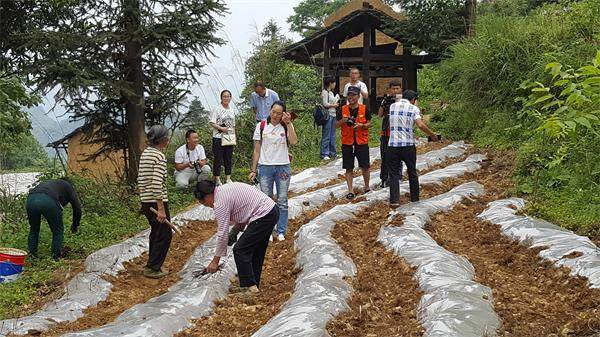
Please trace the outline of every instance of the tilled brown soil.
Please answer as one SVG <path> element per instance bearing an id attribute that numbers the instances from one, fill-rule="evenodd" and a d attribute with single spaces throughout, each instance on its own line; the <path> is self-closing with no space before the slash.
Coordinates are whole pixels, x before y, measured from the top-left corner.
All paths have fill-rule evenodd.
<path id="1" fill-rule="evenodd" d="M 290 297 L 294 288 L 297 275 L 300 271 L 295 266 L 295 258 L 294 241 L 292 235 L 302 226 L 321 213 L 340 203 L 344 200 L 332 200 L 317 209 L 307 212 L 300 217 L 289 222 L 288 234 L 285 241 L 270 243 L 265 259 L 263 272 L 261 278 L 260 294 L 250 297 L 231 294 L 221 301 L 216 301 L 214 314 L 194 321 L 194 326 L 184 331 L 176 336 L 197 336 L 206 337 L 211 336 L 220 337 L 229 336 L 244 337 L 249 336 L 256 331 L 272 317 L 280 311 L 281 307 Z"/>
<path id="2" fill-rule="evenodd" d="M 495 309 L 502 321 L 503 326 L 499 332 L 500 336 L 536 337 L 541 336 L 597 336 L 600 332 L 600 290 L 591 290 L 584 279 L 570 277 L 568 268 L 554 268 L 550 263 L 542 261 L 537 255 L 538 250 L 528 248 L 510 240 L 501 233 L 499 226 L 479 220 L 475 217 L 486 208 L 488 202 L 507 197 L 513 185 L 511 179 L 511 159 L 496 155 L 492 157 L 491 164 L 483 170 L 460 179 L 456 183 L 470 179 L 476 180 L 486 187 L 486 195 L 473 201 L 467 201 L 457 207 L 451 212 L 435 216 L 428 230 L 434 239 L 445 248 L 468 258 L 475 268 L 477 281 L 490 287 L 493 291 Z"/>
<path id="3" fill-rule="evenodd" d="M 327 328 L 330 335 L 334 337 L 383 336 L 421 336 L 423 331 L 416 317 L 416 308 L 421 295 L 418 286 L 413 277 L 414 271 L 403 259 L 388 251 L 377 241 L 380 226 L 384 223 L 391 210 L 386 203 L 379 203 L 359 213 L 355 219 L 336 224 L 332 232 L 333 236 L 344 251 L 353 261 L 357 268 L 357 273 L 354 278 L 348 280 L 353 287 L 353 294 L 349 302 L 350 310 L 343 313 L 328 323 Z"/>
<path id="4" fill-rule="evenodd" d="M 416 309 L 422 294 L 414 277 L 414 269 L 409 266 L 404 259 L 388 250 L 376 240 L 380 230 L 391 210 L 387 203 L 383 202 L 366 209 L 357 215 L 355 219 L 337 224 L 331 233 L 344 251 L 353 261 L 357 268 L 357 276 L 349 281 L 353 287 L 353 293 L 349 303 L 350 309 L 328 323 L 327 328 L 330 335 L 335 337 L 350 336 L 420 336 L 424 333 L 416 317 Z M 468 177 L 445 181 L 442 185 L 427 185 L 420 188 L 420 196 L 422 200 L 448 191 L 452 188 L 469 180 Z M 464 156 L 432 167 L 426 171 L 431 171 L 464 160 Z M 401 196 L 401 204 L 409 203 L 409 195 L 405 194 Z"/>
<path id="5" fill-rule="evenodd" d="M 76 321 L 60 324 L 48 331 L 35 335 L 42 336 L 58 336 L 68 332 L 79 331 L 101 326 L 111 322 L 124 311 L 137 304 L 145 302 L 166 292 L 170 286 L 180 280 L 178 273 L 197 247 L 212 236 L 215 232 L 216 228 L 213 222 L 190 221 L 183 229 L 181 235 L 174 235 L 167 258 L 163 267 L 170 271 L 169 275 L 161 279 L 150 279 L 143 276 L 143 270 L 147 260 L 147 253 L 125 264 L 125 269 L 116 276 L 107 278 L 113 285 L 109 297 L 95 306 L 84 311 L 84 316 Z"/>

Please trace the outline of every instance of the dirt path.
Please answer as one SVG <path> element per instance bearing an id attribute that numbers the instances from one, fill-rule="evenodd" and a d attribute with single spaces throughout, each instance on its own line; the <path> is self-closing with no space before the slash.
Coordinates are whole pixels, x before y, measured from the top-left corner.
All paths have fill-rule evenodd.
<path id="1" fill-rule="evenodd" d="M 460 180 L 472 178 L 485 186 L 487 195 L 472 202 L 466 202 L 456 207 L 454 211 L 435 216 L 428 230 L 431 236 L 444 248 L 468 258 L 475 268 L 476 274 L 476 281 L 492 288 L 494 296 L 494 306 L 503 323 L 499 336 L 537 337 L 542 336 L 597 336 L 600 332 L 600 290 L 590 290 L 585 279 L 569 277 L 569 269 L 552 267 L 551 263 L 543 262 L 537 255 L 537 251 L 518 244 L 502 235 L 498 226 L 478 220 L 476 216 L 484 210 L 488 202 L 505 197 L 512 187 L 510 160 L 502 156 L 496 155 L 485 169 L 467 176 Z"/>
<path id="2" fill-rule="evenodd" d="M 147 258 L 147 253 L 125 264 L 125 269 L 116 276 L 107 279 L 113 284 L 109 297 L 95 306 L 84 311 L 84 316 L 76 321 L 56 325 L 50 330 L 37 335 L 40 336 L 58 336 L 69 332 L 80 331 L 104 325 L 113 321 L 123 312 L 136 304 L 143 303 L 167 291 L 169 287 L 179 280 L 178 272 L 182 268 L 197 246 L 208 239 L 214 234 L 216 229 L 213 222 L 190 221 L 182 230 L 182 235 L 174 235 L 164 266 L 171 273 L 166 277 L 159 280 L 150 279 L 143 276 L 143 271 Z"/>
<path id="3" fill-rule="evenodd" d="M 353 288 L 353 294 L 349 302 L 350 309 L 327 324 L 328 333 L 333 337 L 376 336 L 421 336 L 423 331 L 416 317 L 416 308 L 421 295 L 416 282 L 413 277 L 414 271 L 403 259 L 386 250 L 377 240 L 380 226 L 384 223 L 390 211 L 389 206 L 385 203 L 379 203 L 356 215 L 356 219 L 336 224 L 332 234 L 344 251 L 353 261 L 357 268 L 357 274 L 350 282 Z"/>
<path id="4" fill-rule="evenodd" d="M 261 278 L 261 291 L 259 295 L 252 297 L 244 297 L 229 294 L 224 300 L 216 302 L 214 314 L 194 321 L 194 326 L 184 331 L 176 336 L 196 336 L 200 337 L 216 336 L 226 336 L 247 337 L 257 330 L 279 311 L 281 307 L 290 297 L 293 291 L 296 277 L 300 270 L 295 268 L 295 259 L 294 240 L 290 234 L 284 242 L 274 242 L 270 244 L 265 258 L 264 269 Z M 337 204 L 344 202 L 339 200 L 332 200 L 317 209 L 308 212 L 289 222 L 288 233 L 295 233 L 299 227 L 306 223 L 319 214 Z M 238 284 L 236 280 L 233 284 Z"/>

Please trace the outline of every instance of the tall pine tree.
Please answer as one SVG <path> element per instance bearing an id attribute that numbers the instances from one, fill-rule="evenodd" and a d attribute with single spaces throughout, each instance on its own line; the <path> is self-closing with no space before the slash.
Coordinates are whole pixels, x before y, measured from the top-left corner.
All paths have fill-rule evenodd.
<path id="1" fill-rule="evenodd" d="M 128 179 L 133 182 L 136 178 L 139 159 L 145 143 L 145 126 L 157 123 L 164 123 L 167 118 L 177 122 L 180 104 L 201 71 L 206 58 L 212 55 L 211 48 L 224 42 L 214 35 L 220 26 L 217 17 L 225 12 L 226 8 L 220 0 L 121 0 L 117 1 L 71 0 L 24 0 L 20 1 L 0 1 L 1 28 L 0 43 L 0 70 L 27 75 L 33 86 L 44 94 L 57 88 L 56 100 L 66 106 L 68 112 L 77 120 L 81 119 L 96 126 L 96 132 L 88 138 L 103 144 L 101 152 L 128 149 Z"/>

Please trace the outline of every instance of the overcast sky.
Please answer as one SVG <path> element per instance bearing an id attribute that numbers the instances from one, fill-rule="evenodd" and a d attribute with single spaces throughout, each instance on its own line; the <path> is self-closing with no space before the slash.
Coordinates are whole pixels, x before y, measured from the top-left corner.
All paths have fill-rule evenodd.
<path id="1" fill-rule="evenodd" d="M 225 88 L 233 92 L 234 102 L 239 100 L 239 93 L 243 87 L 243 63 L 248 57 L 252 49 L 251 42 L 257 37 L 257 26 L 259 31 L 270 19 L 274 19 L 285 34 L 294 40 L 300 40 L 299 34 L 289 32 L 289 24 L 285 21 L 293 12 L 293 7 L 298 4 L 301 0 L 225 0 L 230 12 L 219 18 L 224 27 L 216 34 L 227 41 L 225 45 L 214 49 L 216 57 L 209 60 L 208 64 L 205 68 L 206 76 L 202 76 L 198 85 L 192 89 L 192 95 L 198 97 L 206 108 L 211 109 L 219 102 L 218 93 Z M 47 112 L 53 104 L 52 100 L 46 98 L 45 109 Z M 49 116 L 60 115 L 63 109 L 57 107 L 55 113 L 49 113 Z"/>

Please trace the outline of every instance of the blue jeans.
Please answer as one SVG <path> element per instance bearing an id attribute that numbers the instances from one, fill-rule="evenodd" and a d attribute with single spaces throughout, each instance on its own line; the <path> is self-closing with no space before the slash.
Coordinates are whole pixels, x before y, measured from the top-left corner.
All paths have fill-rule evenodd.
<path id="1" fill-rule="evenodd" d="M 335 121 L 335 117 L 330 115 L 329 118 L 322 128 L 322 135 L 320 155 L 322 157 L 328 156 L 334 158 L 332 157 L 336 157 L 336 136 Z"/>
<path id="2" fill-rule="evenodd" d="M 277 204 L 280 210 L 280 216 L 276 226 L 278 234 L 285 234 L 288 226 L 288 191 L 291 178 L 291 169 L 289 164 L 287 165 L 259 165 L 258 168 L 260 187 L 261 191 L 273 199 L 273 185 L 275 185 L 277 192 Z"/>

